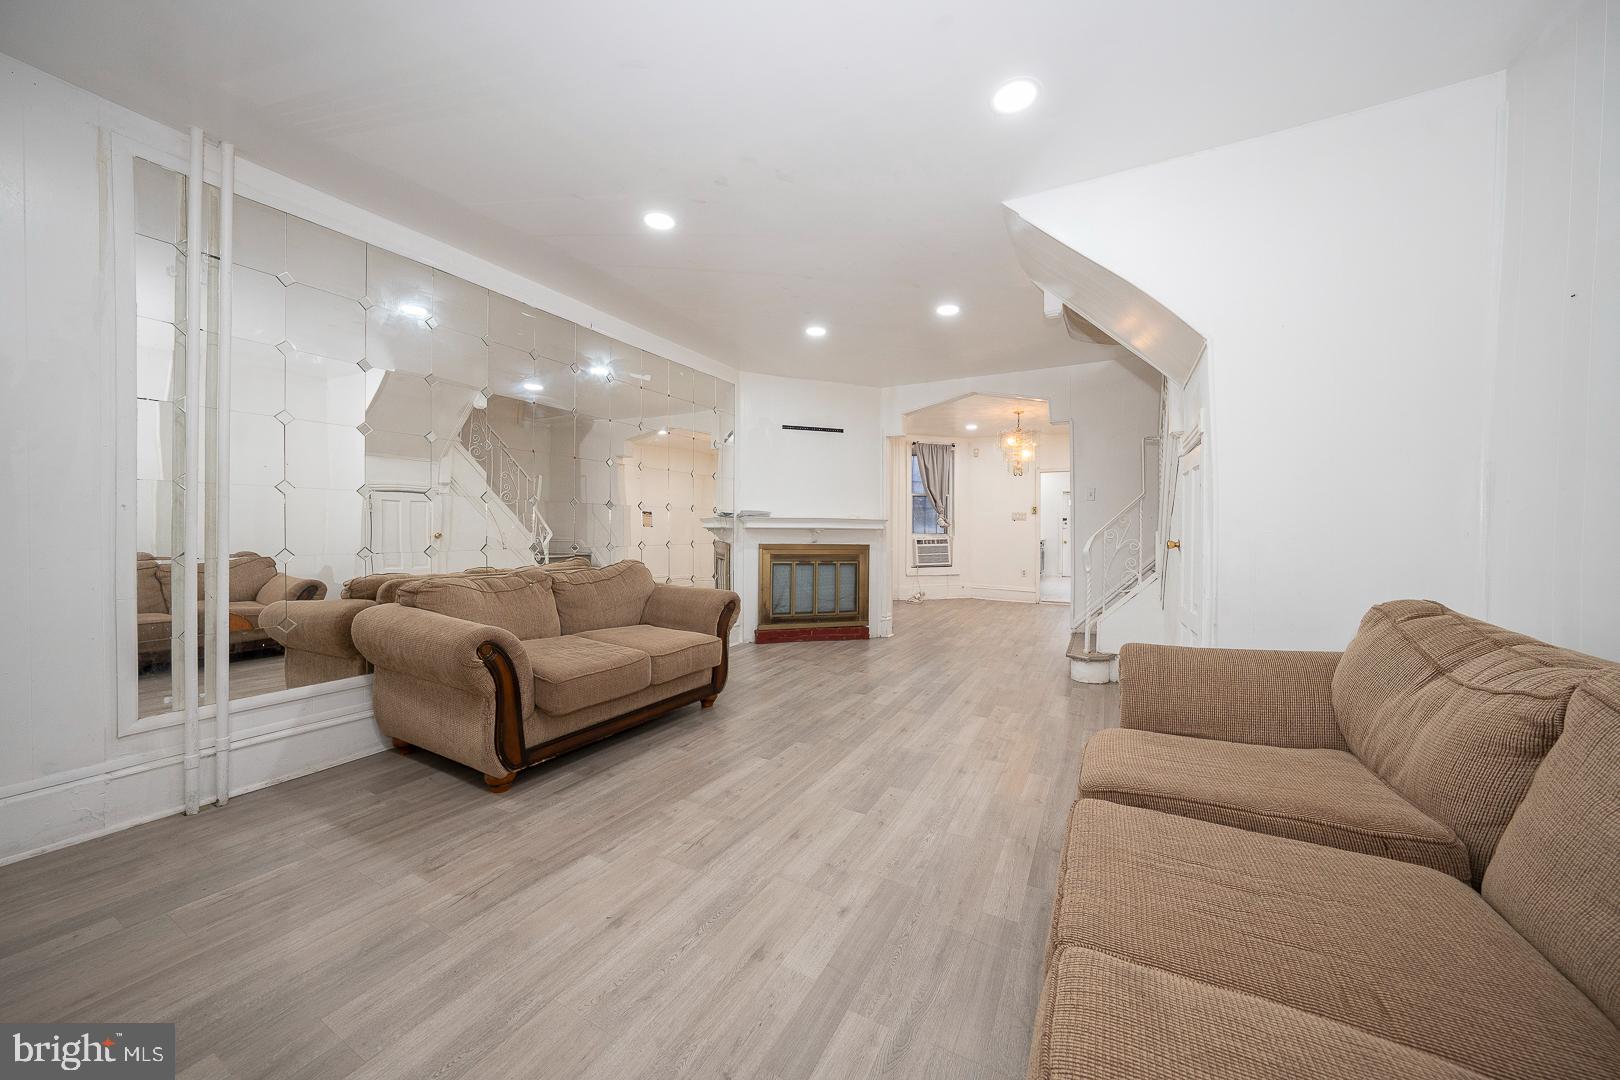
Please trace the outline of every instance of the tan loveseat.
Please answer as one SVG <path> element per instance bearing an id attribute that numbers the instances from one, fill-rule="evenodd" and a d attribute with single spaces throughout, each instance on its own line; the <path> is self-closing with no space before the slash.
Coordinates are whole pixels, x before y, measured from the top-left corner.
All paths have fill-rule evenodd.
<path id="1" fill-rule="evenodd" d="M 709 708 L 727 681 L 729 631 L 740 607 L 735 592 L 656 584 L 644 564 L 628 560 L 607 567 L 564 571 L 535 566 L 503 573 L 418 577 L 395 586 L 391 603 L 374 603 L 352 617 L 353 645 L 374 667 L 373 698 L 379 728 L 404 748 L 421 747 L 479 770 L 492 790 L 506 790 L 518 770 L 695 702 Z"/>
<path id="2" fill-rule="evenodd" d="M 230 558 L 229 610 L 230 614 L 230 645 L 234 652 L 264 644 L 271 636 L 261 627 L 260 616 L 267 606 L 283 600 L 316 601 L 325 595 L 327 586 L 317 579 L 297 578 L 279 572 L 273 558 L 252 552 L 235 552 Z M 136 561 L 137 637 L 140 659 L 144 663 L 169 656 L 173 604 L 178 600 L 170 560 L 139 551 Z M 204 569 L 198 568 L 198 626 L 206 615 L 203 588 Z"/>
<path id="3" fill-rule="evenodd" d="M 1121 655 L 1121 727 L 1089 739 L 1059 877 L 1029 1074 L 1033 1078 L 1404 1078 L 1614 1080 L 1620 1068 L 1620 667 L 1505 631 L 1422 600 L 1375 606 L 1343 654 L 1126 646 Z"/>

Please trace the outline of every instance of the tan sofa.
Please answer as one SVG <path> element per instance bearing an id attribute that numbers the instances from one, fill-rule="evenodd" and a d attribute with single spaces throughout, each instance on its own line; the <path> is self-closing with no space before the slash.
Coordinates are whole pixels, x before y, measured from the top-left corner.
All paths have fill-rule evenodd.
<path id="1" fill-rule="evenodd" d="M 267 605 L 259 615 L 261 630 L 283 646 L 285 658 L 285 680 L 288 688 L 322 683 L 370 673 L 373 667 L 352 643 L 352 624 L 359 612 L 375 604 L 393 603 L 396 590 L 406 582 L 427 577 L 448 577 L 511 572 L 511 568 L 475 567 L 460 571 L 425 575 L 400 572 L 389 572 L 360 576 L 344 583 L 341 599 L 292 599 Z M 589 559 L 580 557 L 547 564 L 540 569 L 555 572 L 590 567 Z"/>
<path id="2" fill-rule="evenodd" d="M 262 628 L 260 618 L 266 606 L 287 599 L 310 601 L 324 597 L 327 586 L 317 579 L 297 578 L 280 573 L 273 558 L 250 552 L 236 552 L 230 558 L 229 608 L 231 619 L 230 645 L 234 652 L 257 647 L 270 640 L 270 635 Z M 136 560 L 137 637 L 140 660 L 145 663 L 168 657 L 171 639 L 172 607 L 177 598 L 170 560 L 139 551 Z M 199 628 L 205 616 L 203 594 L 203 568 L 198 569 L 198 608 Z"/>
<path id="3" fill-rule="evenodd" d="M 1058 882 L 1029 1074 L 1033 1078 L 1592 1078 L 1620 1078 L 1620 666 L 1546 645 L 1420 600 L 1375 606 L 1343 654 L 1126 646 L 1121 655 L 1121 727 L 1088 741 Z"/>
<path id="4" fill-rule="evenodd" d="M 536 566 L 503 573 L 419 577 L 394 586 L 392 603 L 375 603 L 353 616 L 352 643 L 374 667 L 373 697 L 378 726 L 402 748 L 422 747 L 481 771 L 492 790 L 504 791 L 521 769 L 697 701 L 709 708 L 727 681 L 729 630 L 739 611 L 739 597 L 729 591 L 655 584 L 645 565 L 630 560 L 606 567 L 563 571 Z"/>

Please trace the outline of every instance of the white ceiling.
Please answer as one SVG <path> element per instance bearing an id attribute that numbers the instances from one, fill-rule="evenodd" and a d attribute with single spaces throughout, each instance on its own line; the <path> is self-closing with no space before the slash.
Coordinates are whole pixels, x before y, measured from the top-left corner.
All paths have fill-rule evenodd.
<path id="1" fill-rule="evenodd" d="M 1004 429 L 1013 427 L 1016 421 L 1024 428 L 1042 432 L 1057 430 L 1068 431 L 1068 424 L 1057 427 L 1050 422 L 1049 403 L 1044 399 L 997 395 L 969 394 L 904 414 L 902 418 L 903 434 L 982 438 L 995 437 Z M 966 428 L 969 423 L 977 424 L 977 429 L 971 432 Z M 1020 409 L 1022 417 L 1015 416 Z"/>
<path id="2" fill-rule="evenodd" d="M 671 3 L 390 0 L 167 0 L 10 0 L 0 5 L 0 50 L 177 128 L 196 122 L 262 164 L 483 256 L 744 370 L 881 385 L 1072 363 L 1089 347 L 1042 319 L 1039 298 L 1013 261 L 1000 214 L 1002 200 L 1348 111 L 1505 67 L 1550 6 L 1547 0 L 1020 0 L 994 4 L 961 0 L 687 0 Z M 1028 113 L 1004 118 L 987 107 L 996 85 L 1019 73 L 1037 77 L 1044 93 Z M 640 217 L 655 206 L 678 217 L 674 232 L 649 232 Z M 946 298 L 962 304 L 963 315 L 948 324 L 932 312 Z M 801 334 L 811 320 L 831 329 L 819 342 Z"/>

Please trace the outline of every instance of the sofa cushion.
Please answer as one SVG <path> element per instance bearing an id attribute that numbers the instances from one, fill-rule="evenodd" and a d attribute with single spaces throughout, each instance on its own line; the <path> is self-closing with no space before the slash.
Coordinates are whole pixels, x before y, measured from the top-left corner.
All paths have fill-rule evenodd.
<path id="1" fill-rule="evenodd" d="M 654 588 L 653 576 L 644 564 L 630 559 L 606 567 L 555 573 L 551 574 L 562 631 L 567 634 L 640 623 L 647 600 Z"/>
<path id="2" fill-rule="evenodd" d="M 581 636 L 641 651 L 650 655 L 652 683 L 658 684 L 689 674 L 718 666 L 722 657 L 721 640 L 713 635 L 640 624 L 632 626 L 616 627 L 583 632 Z"/>
<path id="3" fill-rule="evenodd" d="M 534 676 L 536 706 L 551 715 L 560 715 L 607 702 L 647 688 L 652 684 L 651 660 L 645 652 L 576 635 L 522 641 Z"/>
<path id="4" fill-rule="evenodd" d="M 254 601 L 260 592 L 279 572 L 276 562 L 272 557 L 248 553 L 233 556 L 230 560 L 230 602 Z"/>
<path id="5" fill-rule="evenodd" d="M 1469 881 L 1468 850 L 1450 829 L 1413 806 L 1344 750 L 1308 750 L 1238 743 L 1116 728 L 1099 731 L 1087 740 L 1081 771 L 1081 797 L 1099 798 L 1269 834 L 1415 863 Z"/>
<path id="6" fill-rule="evenodd" d="M 1548 645 L 1456 613 L 1434 602 L 1407 600 L 1371 608 L 1340 661 L 1333 678 L 1333 705 L 1348 748 L 1372 771 L 1423 812 L 1451 827 L 1468 847 L 1475 883 L 1483 876 L 1497 842 L 1541 762 L 1560 733 L 1570 693 L 1603 665 L 1602 661 Z"/>
<path id="7" fill-rule="evenodd" d="M 1554 963 L 1616 1023 L 1620 1025 L 1620 672 L 1620 668 L 1587 683 L 1571 697 L 1563 734 L 1548 755 L 1502 837 L 1482 885 L 1483 895 L 1512 925 Z"/>
<path id="8" fill-rule="evenodd" d="M 1224 742 L 1142 730 L 1107 729 L 1092 735 L 1085 746 L 1079 794 L 1299 840 L 1425 865 L 1467 881 L 1471 880 L 1467 850 L 1449 828 L 1427 816 L 1392 790 L 1351 755 L 1340 750 L 1291 748 Z"/>
<path id="9" fill-rule="evenodd" d="M 1583 1080 L 1620 1075 L 1620 1029 L 1465 883 L 1427 868 L 1093 799 L 1081 799 L 1072 812 L 1048 953 L 1074 945 L 1338 1023 L 1489 1077 Z M 1151 1075 L 1183 1076 L 1169 1069 Z"/>
<path id="10" fill-rule="evenodd" d="M 559 633 L 556 603 L 552 596 L 550 575 L 522 570 L 513 572 L 415 577 L 398 585 L 392 599 L 401 605 L 431 611 L 464 620 L 505 629 L 521 640 L 554 637 Z"/>
<path id="11" fill-rule="evenodd" d="M 1357 1028 L 1301 1010 L 1075 946 L 1063 946 L 1050 960 L 1042 995 L 1029 1076 L 1035 1080 L 1120 1080 L 1205 1078 L 1209 1080 L 1429 1080 L 1478 1080 L 1478 1073 Z"/>
<path id="12" fill-rule="evenodd" d="M 143 613 L 136 615 L 138 643 L 142 645 L 149 645 L 169 641 L 172 636 L 172 615 L 166 612 L 152 613 Z"/>

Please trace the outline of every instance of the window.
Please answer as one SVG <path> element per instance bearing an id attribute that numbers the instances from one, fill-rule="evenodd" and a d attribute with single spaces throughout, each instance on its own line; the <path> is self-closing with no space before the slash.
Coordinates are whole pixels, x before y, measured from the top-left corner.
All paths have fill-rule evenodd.
<path id="1" fill-rule="evenodd" d="M 932 501 L 926 493 L 922 482 L 920 465 L 914 448 L 910 456 L 911 504 L 912 535 L 948 535 L 948 529 L 942 526 Z"/>

